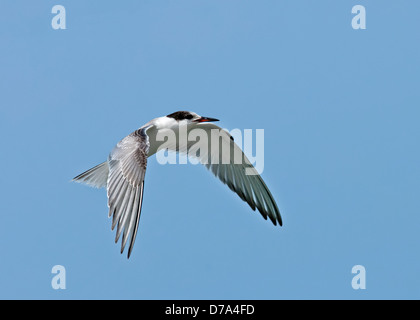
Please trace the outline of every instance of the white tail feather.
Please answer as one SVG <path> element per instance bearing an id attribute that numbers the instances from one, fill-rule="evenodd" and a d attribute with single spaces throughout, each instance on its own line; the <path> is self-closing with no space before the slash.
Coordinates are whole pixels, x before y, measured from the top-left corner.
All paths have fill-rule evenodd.
<path id="1" fill-rule="evenodd" d="M 90 186 L 98 188 L 106 187 L 107 186 L 107 182 L 109 170 L 108 163 L 107 161 L 104 162 L 96 166 L 77 176 L 71 181 L 74 181 L 80 183 L 84 183 Z"/>

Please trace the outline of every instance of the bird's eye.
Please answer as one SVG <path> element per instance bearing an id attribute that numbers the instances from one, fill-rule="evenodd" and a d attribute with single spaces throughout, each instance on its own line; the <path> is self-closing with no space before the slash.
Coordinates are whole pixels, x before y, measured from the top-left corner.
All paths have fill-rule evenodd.
<path id="1" fill-rule="evenodd" d="M 187 116 L 186 114 L 185 119 L 190 120 L 194 117 L 190 114 L 188 115 Z"/>

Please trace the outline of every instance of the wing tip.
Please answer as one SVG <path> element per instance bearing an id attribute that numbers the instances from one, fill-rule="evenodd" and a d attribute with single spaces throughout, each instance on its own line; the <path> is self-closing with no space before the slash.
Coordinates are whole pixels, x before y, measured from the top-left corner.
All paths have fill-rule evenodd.
<path id="1" fill-rule="evenodd" d="M 132 248 L 129 248 L 127 255 L 127 259 L 131 259 L 130 258 L 132 252 Z"/>
<path id="2" fill-rule="evenodd" d="M 283 222 L 281 218 L 279 217 L 278 216 L 276 221 L 275 219 L 273 223 L 276 227 L 277 226 L 277 222 L 278 222 L 278 226 L 281 227 L 283 226 Z"/>
<path id="3" fill-rule="evenodd" d="M 281 216 L 279 212 L 276 212 L 276 214 L 272 219 L 274 225 L 277 226 L 277 222 L 280 228 L 281 227 L 283 226 L 283 222 Z"/>

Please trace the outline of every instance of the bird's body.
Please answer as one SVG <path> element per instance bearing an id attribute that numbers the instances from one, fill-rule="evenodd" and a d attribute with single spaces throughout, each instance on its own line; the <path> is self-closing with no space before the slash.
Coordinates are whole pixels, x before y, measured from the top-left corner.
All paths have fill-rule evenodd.
<path id="1" fill-rule="evenodd" d="M 137 233 L 143 197 L 145 172 L 147 167 L 147 159 L 162 149 L 187 154 L 197 159 L 209 169 L 244 201 L 248 203 L 253 210 L 257 208 L 266 220 L 268 216 L 273 223 L 282 225 L 280 213 L 276 204 L 270 192 L 261 177 L 228 133 L 211 122 L 218 121 L 217 119 L 202 117 L 192 112 L 184 111 L 179 111 L 169 115 L 153 119 L 120 141 L 109 154 L 108 160 L 74 178 L 75 182 L 81 182 L 98 188 L 107 187 L 109 214 L 112 219 L 112 229 L 117 228 L 115 241 L 116 243 L 122 234 L 121 253 L 130 237 L 130 243 L 127 256 L 130 257 Z M 200 129 L 206 139 L 200 136 L 200 140 L 190 141 L 182 136 L 190 133 L 195 129 Z M 220 143 L 214 145 L 210 138 L 213 129 L 219 132 Z"/>

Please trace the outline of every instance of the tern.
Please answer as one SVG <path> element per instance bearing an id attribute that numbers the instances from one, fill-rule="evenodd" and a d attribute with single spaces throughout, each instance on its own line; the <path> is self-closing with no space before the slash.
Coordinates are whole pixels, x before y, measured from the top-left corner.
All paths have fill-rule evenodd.
<path id="1" fill-rule="evenodd" d="M 174 143 L 166 143 L 165 149 L 195 157 L 254 210 L 258 210 L 265 219 L 269 218 L 274 225 L 282 225 L 282 219 L 276 203 L 270 191 L 261 177 L 229 133 L 214 124 L 218 119 L 200 116 L 194 112 L 184 111 L 178 111 L 166 116 L 155 118 L 127 136 L 116 145 L 109 155 L 107 161 L 100 164 L 75 177 L 72 181 L 84 183 L 90 186 L 98 188 L 106 187 L 107 191 L 109 214 L 112 219 L 112 231 L 117 226 L 115 241 L 117 243 L 122 233 L 121 248 L 122 254 L 129 238 L 128 259 L 130 257 L 137 234 L 143 199 L 146 167 L 148 158 L 158 152 L 163 143 L 158 137 L 163 134 L 173 132 L 177 138 Z M 217 129 L 220 133 L 220 142 L 218 146 L 213 148 L 209 141 L 183 141 L 179 138 L 181 130 L 189 132 L 196 128 L 204 130 L 210 138 L 212 130 Z M 236 162 L 233 154 L 239 154 L 242 161 Z M 230 154 L 223 153 L 223 150 L 230 150 Z M 196 152 L 191 152 L 194 146 Z"/>

